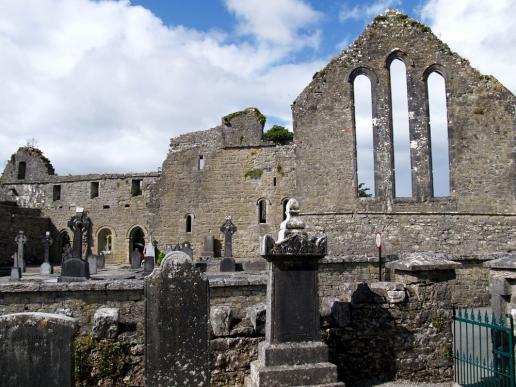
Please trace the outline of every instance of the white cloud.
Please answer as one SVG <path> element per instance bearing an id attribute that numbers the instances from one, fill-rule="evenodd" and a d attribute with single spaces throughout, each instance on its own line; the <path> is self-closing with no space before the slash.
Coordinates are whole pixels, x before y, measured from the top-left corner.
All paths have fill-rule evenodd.
<path id="1" fill-rule="evenodd" d="M 5 160 L 28 139 L 35 137 L 60 174 L 117 171 L 121 172 L 155 170 L 166 156 L 170 137 L 187 131 L 205 129 L 218 124 L 222 115 L 249 106 L 258 106 L 265 114 L 290 122 L 290 104 L 323 63 L 319 61 L 290 64 L 279 64 L 290 52 L 280 45 L 251 43 L 230 44 L 222 33 L 206 33 L 179 26 L 167 27 L 147 9 L 130 5 L 128 1 L 48 0 L 28 0 L 23 2 L 10 1 L 0 2 L 0 78 L 3 84 L 0 90 L 0 160 Z"/>
<path id="2" fill-rule="evenodd" d="M 287 46 L 291 48 L 299 48 L 307 46 L 312 47 L 317 47 L 320 39 L 320 31 L 314 29 L 322 15 L 302 0 L 225 0 L 226 7 L 235 14 L 238 21 L 238 30 L 240 34 L 253 36 L 260 42 L 274 45 Z"/>
<path id="3" fill-rule="evenodd" d="M 346 3 L 341 6 L 339 13 L 339 21 L 344 22 L 351 19 L 356 20 L 361 20 L 368 19 L 381 13 L 388 8 L 398 6 L 401 4 L 401 0 L 379 0 L 371 4 L 367 5 L 364 4 L 352 6 Z"/>
<path id="4" fill-rule="evenodd" d="M 516 19 L 513 14 L 516 7 L 516 0 L 496 0 L 488 1 L 466 0 L 459 1 L 431 0 L 422 9 L 422 17 L 425 22 L 430 25 L 433 31 L 455 51 L 469 60 L 473 66 L 477 67 L 481 72 L 493 75 L 514 92 L 516 91 L 516 78 L 514 74 L 514 58 L 516 58 Z"/>

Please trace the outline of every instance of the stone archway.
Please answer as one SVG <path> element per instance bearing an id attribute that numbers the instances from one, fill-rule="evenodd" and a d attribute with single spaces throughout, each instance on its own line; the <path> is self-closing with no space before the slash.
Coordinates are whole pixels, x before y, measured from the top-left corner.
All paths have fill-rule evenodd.
<path id="1" fill-rule="evenodd" d="M 65 247 L 71 247 L 72 245 L 72 241 L 69 234 L 66 230 L 62 230 L 58 235 L 57 242 L 57 254 L 54 258 L 54 264 L 61 264 L 64 251 L 65 251 Z"/>
<path id="2" fill-rule="evenodd" d="M 114 241 L 113 240 L 114 236 L 112 230 L 106 227 L 102 227 L 97 233 L 97 254 L 103 253 L 106 259 L 106 262 L 111 262 L 113 255 L 113 245 Z"/>
<path id="3" fill-rule="evenodd" d="M 134 226 L 131 230 L 129 234 L 129 254 L 128 258 L 130 263 L 130 261 L 132 252 L 134 251 L 134 248 L 137 248 L 143 252 L 143 250 L 145 246 L 145 233 L 143 229 L 139 226 Z"/>

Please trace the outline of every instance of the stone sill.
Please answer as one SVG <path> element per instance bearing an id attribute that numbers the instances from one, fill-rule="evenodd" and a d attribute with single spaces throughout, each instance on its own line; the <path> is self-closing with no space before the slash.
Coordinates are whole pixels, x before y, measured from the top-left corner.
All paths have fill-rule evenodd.
<path id="1" fill-rule="evenodd" d="M 0 293 L 23 293 L 46 292 L 110 291 L 143 291 L 144 287 L 144 281 L 140 279 L 124 280 L 89 280 L 81 282 L 71 282 L 73 283 L 59 282 L 29 281 L 11 282 L 0 283 Z M 218 274 L 208 274 L 210 288 L 232 287 L 245 286 L 266 286 L 267 279 L 265 274 L 242 275 L 241 273 L 237 275 L 216 273 Z"/>
<path id="2" fill-rule="evenodd" d="M 378 263 L 378 256 L 356 255 L 352 255 L 348 256 L 328 256 L 320 260 L 319 263 L 323 265 L 328 264 L 351 263 Z M 395 255 L 389 255 L 383 256 L 382 254 L 382 262 L 388 262 L 397 260 L 399 258 Z"/>

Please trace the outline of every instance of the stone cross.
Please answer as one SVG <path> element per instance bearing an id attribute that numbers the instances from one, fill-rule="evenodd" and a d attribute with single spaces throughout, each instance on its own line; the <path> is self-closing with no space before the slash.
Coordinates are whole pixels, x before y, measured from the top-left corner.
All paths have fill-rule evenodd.
<path id="1" fill-rule="evenodd" d="M 47 231 L 42 239 L 42 243 L 44 248 L 44 262 L 48 263 L 49 261 L 49 251 L 50 247 L 53 243 L 53 239 L 51 238 L 50 233 L 51 232 Z"/>
<path id="2" fill-rule="evenodd" d="M 305 225 L 299 215 L 299 205 L 296 199 L 290 199 L 287 205 L 287 219 L 281 224 L 277 242 L 268 234 L 261 240 L 260 253 L 268 262 L 266 333 L 265 341 L 259 344 L 259 359 L 251 363 L 251 375 L 247 382 L 247 386 L 296 385 L 318 385 L 345 386 L 337 380 L 337 366 L 328 362 L 328 348 L 320 339 L 320 321 L 318 286 L 318 260 L 326 256 L 327 236 L 308 234 L 305 230 Z"/>
<path id="3" fill-rule="evenodd" d="M 233 224 L 231 216 L 227 216 L 224 224 L 220 227 L 220 231 L 224 234 L 224 257 L 231 257 L 233 256 L 232 249 L 232 235 L 237 231 L 237 227 Z"/>
<path id="4" fill-rule="evenodd" d="M 17 243 L 18 247 L 17 255 L 18 257 L 18 263 L 21 263 L 24 258 L 24 245 L 27 241 L 27 237 L 25 236 L 24 232 L 20 230 L 18 234 L 15 238 L 15 242 Z"/>
<path id="5" fill-rule="evenodd" d="M 72 256 L 78 258 L 82 258 L 83 238 L 83 232 L 89 230 L 91 223 L 89 218 L 85 212 L 77 212 L 68 222 L 68 226 L 72 231 L 74 235 L 73 242 L 73 251 Z"/>

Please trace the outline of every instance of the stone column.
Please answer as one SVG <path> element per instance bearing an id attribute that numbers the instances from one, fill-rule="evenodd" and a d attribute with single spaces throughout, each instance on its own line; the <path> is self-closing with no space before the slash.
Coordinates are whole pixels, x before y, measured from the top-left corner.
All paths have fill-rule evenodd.
<path id="1" fill-rule="evenodd" d="M 26 266 L 24 258 L 24 246 L 27 241 L 27 237 L 24 233 L 24 231 L 20 230 L 15 238 L 15 242 L 17 243 L 17 266 L 21 269 L 22 273 L 26 271 Z"/>
<path id="2" fill-rule="evenodd" d="M 516 254 L 508 254 L 506 256 L 484 263 L 484 266 L 490 268 L 489 277 L 489 288 L 491 296 L 491 305 L 492 311 L 497 319 L 502 315 L 508 314 L 512 314 L 513 318 L 516 319 Z"/>
<path id="3" fill-rule="evenodd" d="M 345 386 L 337 380 L 337 366 L 328 362 L 328 347 L 320 341 L 318 281 L 318 260 L 326 255 L 326 236 L 310 235 L 304 231 L 305 225 L 299 217 L 299 204 L 294 198 L 287 203 L 287 219 L 282 223 L 277 243 L 268 235 L 262 239 L 260 254 L 268 261 L 266 340 L 259 345 L 259 359 L 251 364 L 251 375 L 246 381 L 247 386 L 297 386 L 306 385 Z"/>
<path id="4" fill-rule="evenodd" d="M 233 224 L 231 216 L 227 216 L 224 224 L 220 227 L 220 231 L 224 234 L 224 257 L 233 257 L 232 248 L 232 235 L 237 231 L 237 227 Z"/>

